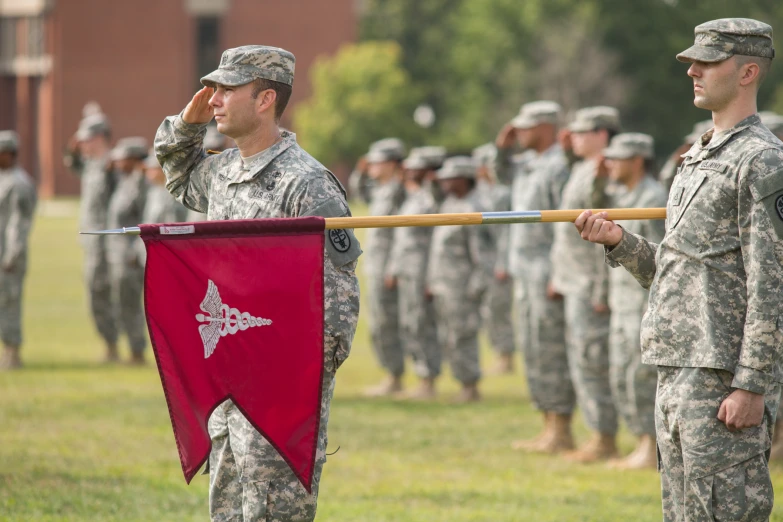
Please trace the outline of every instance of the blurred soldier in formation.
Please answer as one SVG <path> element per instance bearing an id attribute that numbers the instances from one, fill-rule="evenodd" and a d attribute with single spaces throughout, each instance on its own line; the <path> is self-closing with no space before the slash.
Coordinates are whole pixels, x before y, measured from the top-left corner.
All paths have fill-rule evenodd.
<path id="1" fill-rule="evenodd" d="M 449 362 L 453 376 L 463 385 L 457 402 L 472 402 L 480 399 L 478 384 L 480 377 L 478 333 L 480 326 L 480 309 L 483 296 L 491 270 L 489 251 L 491 244 L 487 227 L 481 227 L 461 225 L 438 227 L 433 231 L 427 277 L 427 292 L 434 300 L 438 323 L 439 337 L 443 344 L 444 355 Z M 442 213 L 467 213 L 484 211 L 477 200 L 475 190 L 476 167 L 471 157 L 457 157 L 447 159 L 437 174 L 437 181 L 446 197 L 440 208 Z"/>
<path id="2" fill-rule="evenodd" d="M 28 240 L 36 203 L 36 192 L 32 179 L 17 163 L 19 144 L 18 135 L 12 131 L 0 131 L 0 336 L 4 349 L 0 362 L 0 370 L 11 370 L 22 366 L 20 351 L 22 340 L 21 320 L 23 284 L 27 266 Z"/>
<path id="3" fill-rule="evenodd" d="M 400 339 L 398 300 L 398 290 L 394 288 L 388 289 L 385 284 L 386 269 L 392 247 L 394 228 L 367 229 L 365 241 L 367 245 L 363 268 L 367 277 L 371 336 L 372 344 L 381 365 L 388 375 L 379 385 L 366 390 L 366 395 L 374 397 L 392 395 L 402 391 L 402 376 L 404 372 L 404 356 Z M 400 139 L 386 138 L 372 144 L 367 155 L 359 161 L 357 167 L 351 175 L 350 184 L 353 193 L 359 195 L 369 206 L 369 214 L 376 216 L 396 215 L 404 197 L 402 182 L 402 161 L 405 157 L 405 148 Z"/>
<path id="4" fill-rule="evenodd" d="M 426 278 L 430 245 L 433 231 L 432 227 L 399 227 L 394 230 L 392 251 L 386 267 L 386 290 L 398 290 L 400 335 L 404 352 L 412 357 L 415 372 L 420 381 L 419 387 L 407 396 L 413 399 L 429 399 L 435 396 L 435 380 L 440 373 L 441 365 L 441 349 L 438 341 L 435 311 L 431 300 L 426 297 Z M 431 192 L 426 185 L 425 179 L 442 164 L 446 154 L 445 148 L 425 147 L 412 150 L 403 163 L 405 199 L 398 213 L 404 215 L 436 213 L 438 209 Z"/>
<path id="5" fill-rule="evenodd" d="M 144 264 L 137 244 L 140 240 L 137 236 L 113 235 L 107 237 L 107 244 L 111 281 L 113 311 L 116 315 L 118 322 L 128 337 L 132 354 L 130 363 L 140 365 L 144 364 L 144 351 L 146 346 L 145 323 L 142 303 Z M 110 200 L 108 210 L 108 227 L 112 229 L 139 225 L 144 220 L 144 208 L 147 190 L 147 181 L 144 174 L 144 161 L 148 154 L 148 144 L 144 138 L 132 137 L 119 140 L 110 155 L 117 178 L 117 186 Z"/>
<path id="6" fill-rule="evenodd" d="M 108 228 L 107 221 L 108 204 L 116 185 L 115 176 L 110 167 L 109 157 L 111 130 L 108 118 L 88 103 L 84 110 L 86 115 L 79 126 L 64 157 L 64 164 L 81 179 L 80 213 L 79 227 L 81 231 L 102 230 Z M 88 301 L 94 322 L 106 346 L 106 362 L 114 362 L 117 358 L 117 343 L 119 332 L 117 321 L 111 302 L 111 288 L 106 247 L 106 236 L 94 235 L 84 235 L 80 237 L 84 252 L 84 264 L 83 275 L 87 288 Z"/>
<path id="7" fill-rule="evenodd" d="M 712 128 L 713 124 L 712 120 L 708 119 L 699 122 L 695 124 L 691 133 L 686 136 L 683 144 L 676 150 L 672 154 L 662 168 L 659 175 L 659 181 L 668 192 L 670 190 L 679 167 L 685 159 L 681 156 L 688 151 L 692 146 L 701 136 Z"/>
<path id="8" fill-rule="evenodd" d="M 783 139 L 783 116 L 770 111 L 764 111 L 759 113 L 763 125 L 764 125 L 779 139 Z"/>
<path id="9" fill-rule="evenodd" d="M 575 402 L 575 396 L 569 372 L 564 331 L 565 327 L 563 298 L 549 291 L 550 269 L 550 255 L 554 231 L 552 224 L 538 224 L 533 227 L 521 224 L 511 226 L 509 245 L 509 271 L 514 280 L 514 298 L 519 340 L 525 363 L 529 390 L 533 403 L 543 416 L 545 425 L 541 434 L 532 441 L 516 441 L 513 448 L 545 452 L 556 452 L 573 449 L 570 421 Z M 561 195 L 569 175 L 567 160 L 557 140 L 557 125 L 562 110 L 556 102 L 538 101 L 523 105 L 519 114 L 501 130 L 496 141 L 499 150 L 498 177 L 500 182 L 511 185 L 512 211 L 560 209 Z M 515 140 L 528 152 L 512 157 L 512 150 Z"/>
<path id="10" fill-rule="evenodd" d="M 609 376 L 609 338 L 608 271 L 604 262 L 603 247 L 582 240 L 575 234 L 571 223 L 556 223 L 554 229 L 554 242 L 551 253 L 551 281 L 550 294 L 564 296 L 568 360 L 577 400 L 586 424 L 593 434 L 592 438 L 577 451 L 569 455 L 570 459 L 581 462 L 590 462 L 612 458 L 616 455 L 617 416 L 612 397 Z M 569 179 L 563 190 L 561 209 L 579 209 L 592 208 L 592 189 L 603 149 L 608 145 L 611 137 L 620 130 L 619 112 L 613 107 L 597 106 L 582 109 L 576 112 L 574 120 L 569 126 L 574 154 L 582 160 L 573 166 Z"/>
<path id="11" fill-rule="evenodd" d="M 514 336 L 511 314 L 513 299 L 513 286 L 508 270 L 508 246 L 510 225 L 492 225 L 488 230 L 492 239 L 492 245 L 489 254 L 494 267 L 493 276 L 487 289 L 481 311 L 484 326 L 497 357 L 496 365 L 492 374 L 504 374 L 513 373 Z M 494 144 L 488 143 L 473 150 L 473 158 L 477 165 L 477 173 L 476 196 L 482 207 L 490 211 L 509 211 L 511 207 L 511 192 L 507 185 L 497 183 L 496 167 L 497 150 Z"/>
<path id="12" fill-rule="evenodd" d="M 657 463 L 654 412 L 657 372 L 656 367 L 641 362 L 640 330 L 642 318 L 647 308 L 648 290 L 640 286 L 633 276 L 623 269 L 611 269 L 609 275 L 609 305 L 611 309 L 609 370 L 615 407 L 633 434 L 639 438 L 636 449 L 624 459 L 612 461 L 613 468 L 626 469 L 655 468 Z M 667 191 L 651 175 L 654 159 L 653 137 L 645 134 L 626 133 L 615 136 L 603 154 L 607 161 L 600 166 L 599 174 L 595 179 L 593 208 L 658 208 L 667 206 Z M 665 220 L 635 220 L 623 222 L 623 228 L 630 233 L 638 234 L 656 243 L 662 241 L 665 230 Z"/>

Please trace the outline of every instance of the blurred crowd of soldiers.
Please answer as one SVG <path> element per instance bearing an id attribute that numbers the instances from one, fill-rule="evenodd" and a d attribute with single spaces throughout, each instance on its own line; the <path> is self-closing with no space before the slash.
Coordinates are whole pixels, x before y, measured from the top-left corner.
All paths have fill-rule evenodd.
<path id="1" fill-rule="evenodd" d="M 368 396 L 420 400 L 434 399 L 443 358 L 462 387 L 456 402 L 480 401 L 479 331 L 484 329 L 497 358 L 492 374 L 514 373 L 514 352 L 521 352 L 531 401 L 543 417 L 543 429 L 535 439 L 512 442 L 514 449 L 551 454 L 562 453 L 570 460 L 585 463 L 608 460 L 613 467 L 624 469 L 654 468 L 657 464 L 654 415 L 657 368 L 641 363 L 640 324 L 647 306 L 648 292 L 624 269 L 610 269 L 604 261 L 604 247 L 583 241 L 571 223 L 368 229 L 363 266 L 366 278 L 371 339 L 377 359 L 388 376 L 366 392 Z M 433 146 L 406 149 L 401 140 L 391 137 L 373 143 L 350 177 L 351 193 L 367 203 L 371 215 L 387 215 L 602 208 L 665 208 L 671 184 L 685 153 L 712 125 L 711 119 L 698 123 L 657 173 L 653 138 L 645 133 L 623 132 L 619 110 L 603 105 L 576 110 L 569 124 L 561 127 L 563 109 L 553 101 L 537 101 L 526 104 L 500 131 L 495 142 L 476 147 L 471 156 L 448 156 L 446 148 Z M 664 237 L 664 220 L 624 221 L 624 228 L 657 243 Z M 639 441 L 634 451 L 620 459 L 616 439 L 620 418 Z M 571 430 L 573 412 L 578 407 L 593 436 L 577 449 Z M 783 139 L 783 116 L 763 111 L 762 122 Z M 420 384 L 413 390 L 403 390 L 405 359 L 409 358 Z M 773 442 L 772 458 L 783 458 L 783 440 Z"/>

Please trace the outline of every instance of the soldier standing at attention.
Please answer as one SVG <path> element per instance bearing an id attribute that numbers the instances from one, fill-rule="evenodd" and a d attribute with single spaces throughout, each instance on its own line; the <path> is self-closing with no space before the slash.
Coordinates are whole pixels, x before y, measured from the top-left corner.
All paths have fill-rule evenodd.
<path id="1" fill-rule="evenodd" d="M 109 154 L 110 149 L 111 129 L 108 119 L 103 113 L 94 113 L 87 116 L 82 120 L 69 148 L 64 157 L 64 164 L 81 178 L 79 227 L 81 231 L 102 230 L 108 228 L 107 219 L 108 205 L 116 185 L 115 176 L 110 167 Z M 117 341 L 120 332 L 111 299 L 111 285 L 106 247 L 107 237 L 99 235 L 82 235 L 81 240 L 84 251 L 84 277 L 87 288 L 88 301 L 94 322 L 106 346 L 106 362 L 114 362 L 118 361 Z"/>
<path id="2" fill-rule="evenodd" d="M 350 216 L 344 190 L 336 177 L 298 145 L 294 133 L 280 130 L 278 124 L 292 92 L 295 58 L 289 51 L 268 46 L 245 46 L 224 51 L 218 69 L 201 80 L 206 87 L 198 92 L 180 115 L 168 117 L 159 128 L 155 142 L 155 149 L 168 180 L 167 187 L 185 206 L 207 214 L 210 220 L 297 217 L 311 216 L 340 217 Z M 336 371 L 349 354 L 359 314 L 359 287 L 355 269 L 361 249 L 351 230 L 326 231 L 324 263 L 324 374 L 322 386 L 322 408 L 312 494 L 308 494 L 287 464 L 263 436 L 255 430 L 230 399 L 214 409 L 208 425 L 213 447 L 208 462 L 210 477 L 210 512 L 212 521 L 312 521 L 315 517 L 318 490 L 322 468 L 326 458 L 327 427 Z M 207 155 L 202 146 L 207 124 L 215 117 L 218 130 L 235 141 L 239 149 L 229 149 L 217 155 Z"/>
<path id="3" fill-rule="evenodd" d="M 393 244 L 386 268 L 385 285 L 387 289 L 398 289 L 400 334 L 404 352 L 412 357 L 416 374 L 420 381 L 420 385 L 406 397 L 421 400 L 432 399 L 436 396 L 435 381 L 441 370 L 441 348 L 438 340 L 435 312 L 432 300 L 426 297 L 426 278 L 433 227 L 399 227 L 394 229 Z M 433 159 L 432 155 L 420 155 L 421 149 L 412 149 L 409 156 L 403 162 L 406 197 L 398 213 L 403 215 L 436 213 L 438 207 L 430 191 L 425 184 L 425 180 L 442 162 L 439 156 Z M 441 153 L 445 157 L 445 148 Z"/>
<path id="4" fill-rule="evenodd" d="M 783 144 L 759 120 L 756 101 L 758 89 L 769 69 L 774 53 L 771 26 L 758 21 L 738 18 L 710 21 L 695 28 L 695 44 L 676 58 L 691 65 L 687 71 L 693 82 L 695 106 L 712 111 L 714 126 L 686 154 L 669 195 L 665 236 L 659 245 L 606 220 L 606 214 L 586 211 L 574 222 L 583 238 L 606 246 L 608 263 L 623 265 L 651 294 L 641 329 L 642 362 L 659 366 L 655 415 L 665 520 L 768 520 L 774 500 L 767 459 L 780 393 L 783 328 Z"/>
<path id="5" fill-rule="evenodd" d="M 640 439 L 636 448 L 628 457 L 612 462 L 612 466 L 619 469 L 655 468 L 657 463 L 654 414 L 657 368 L 641 362 L 640 329 L 642 318 L 647 308 L 648 294 L 626 270 L 614 269 L 609 272 L 609 304 L 611 311 L 609 350 L 609 372 L 615 407 L 632 433 Z M 603 155 L 606 160 L 595 179 L 595 197 L 591 208 L 659 208 L 666 205 L 667 192 L 651 175 L 654 158 L 653 137 L 638 133 L 624 133 L 614 137 Z M 627 232 L 640 235 L 658 244 L 664 236 L 665 224 L 664 220 L 638 220 L 625 222 L 622 226 Z M 612 183 L 607 186 L 606 175 Z"/>
<path id="6" fill-rule="evenodd" d="M 139 246 L 140 240 L 136 236 L 115 235 L 107 237 L 107 253 L 110 271 L 113 310 L 117 321 L 128 337 L 131 350 L 131 364 L 144 365 L 144 351 L 146 347 L 146 326 L 142 303 L 144 268 Z M 144 161 L 148 154 L 148 141 L 141 137 L 121 138 L 110 154 L 117 180 L 117 186 L 109 202 L 107 222 L 109 228 L 118 228 L 135 226 L 142 222 L 147 191 L 147 183 L 144 173 Z"/>
<path id="7" fill-rule="evenodd" d="M 590 462 L 612 458 L 616 455 L 617 414 L 612 397 L 609 375 L 609 339 L 608 272 L 601 247 L 583 241 L 574 233 L 571 223 L 556 223 L 554 227 L 554 242 L 551 254 L 551 270 L 550 293 L 564 296 L 566 331 L 570 372 L 578 403 L 586 424 L 593 434 L 590 440 L 578 450 L 568 455 L 569 459 L 580 462 Z M 574 165 L 562 195 L 561 209 L 579 209 L 592 208 L 593 185 L 603 149 L 608 145 L 611 137 L 620 130 L 619 112 L 613 107 L 597 106 L 582 109 L 576 112 L 574 121 L 569 126 L 573 151 L 580 161 Z"/>
<path id="8" fill-rule="evenodd" d="M 365 239 L 368 252 L 363 262 L 363 269 L 367 276 L 371 341 L 379 362 L 388 375 L 380 384 L 365 391 L 368 397 L 382 397 L 402 392 L 402 376 L 404 372 L 404 356 L 400 334 L 398 291 L 396 287 L 386 288 L 385 277 L 395 232 L 394 228 L 367 229 Z M 386 138 L 372 144 L 367 155 L 361 161 L 351 176 L 351 186 L 369 205 L 369 214 L 375 216 L 389 216 L 397 213 L 404 197 L 402 182 L 402 161 L 405 156 L 405 147 L 398 138 Z"/>
<path id="9" fill-rule="evenodd" d="M 472 402 L 480 400 L 478 385 L 480 377 L 478 334 L 480 327 L 480 307 L 491 271 L 489 249 L 491 244 L 486 227 L 460 225 L 436 227 L 432 237 L 427 278 L 427 293 L 434 300 L 440 338 L 443 344 L 444 355 L 449 362 L 454 377 L 463 385 L 456 402 Z M 459 156 L 447 159 L 437 174 L 437 181 L 446 197 L 441 206 L 441 213 L 467 213 L 484 211 L 476 199 L 475 190 L 476 165 L 470 157 Z"/>
<path id="10" fill-rule="evenodd" d="M 0 371 L 16 369 L 22 366 L 20 351 L 22 343 L 22 334 L 21 323 L 23 284 L 27 266 L 28 239 L 32 224 L 37 197 L 34 185 L 30 177 L 17 163 L 19 144 L 18 135 L 12 131 L 0 131 L 0 336 L 4 349 L 0 362 Z"/>
<path id="11" fill-rule="evenodd" d="M 497 361 L 492 374 L 513 374 L 514 336 L 511 311 L 513 304 L 513 285 L 508 270 L 508 246 L 510 225 L 493 225 L 489 231 L 493 242 L 489 254 L 493 262 L 493 277 L 490 282 L 481 308 L 482 320 L 493 348 L 497 355 Z M 482 207 L 491 211 L 509 211 L 511 207 L 511 193 L 507 185 L 497 183 L 496 165 L 497 150 L 494 144 L 490 143 L 474 149 L 472 154 L 477 166 L 476 196 Z"/>
<path id="12" fill-rule="evenodd" d="M 529 391 L 533 402 L 544 418 L 544 429 L 533 441 L 515 441 L 512 448 L 551 453 L 573 449 L 570 421 L 575 402 L 574 391 L 569 373 L 566 349 L 563 297 L 549 291 L 550 269 L 550 255 L 554 231 L 552 224 L 541 224 L 534 227 L 526 225 L 511 225 L 509 244 L 509 271 L 514 281 L 514 302 L 519 332 L 518 336 L 524 358 Z M 569 176 L 567 160 L 557 140 L 557 125 L 561 112 L 559 104 L 549 101 L 538 101 L 523 105 L 519 114 L 500 133 L 496 141 L 499 149 L 498 180 L 511 186 L 512 210 L 554 210 L 560 208 L 561 194 Z M 526 152 L 515 157 L 509 154 L 515 138 Z"/>

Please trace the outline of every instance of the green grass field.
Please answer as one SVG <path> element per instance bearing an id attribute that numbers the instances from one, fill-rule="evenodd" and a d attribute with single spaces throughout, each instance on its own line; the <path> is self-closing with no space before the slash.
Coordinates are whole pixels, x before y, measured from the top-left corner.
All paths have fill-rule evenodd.
<path id="1" fill-rule="evenodd" d="M 143 369 L 101 366 L 102 347 L 88 318 L 81 280 L 81 254 L 76 235 L 75 204 L 68 202 L 42 204 L 32 237 L 30 269 L 26 288 L 24 370 L 11 374 L 0 374 L 0 521 L 207 521 L 207 477 L 197 477 L 189 487 L 183 480 L 160 382 L 153 364 Z M 556 458 L 511 452 L 510 440 L 534 436 L 541 421 L 530 405 L 521 375 L 486 379 L 482 385 L 486 400 L 477 405 L 455 406 L 448 402 L 458 387 L 448 374 L 441 381 L 442 400 L 428 405 L 364 399 L 361 390 L 381 379 L 369 346 L 366 320 L 363 316 L 350 358 L 339 372 L 330 425 L 330 449 L 341 448 L 326 464 L 319 503 L 318 521 L 660 521 L 659 481 L 656 472 L 614 472 L 602 466 L 577 466 Z M 774 484 L 783 487 L 783 466 L 774 467 Z M 634 441 L 624 432 L 620 441 L 625 452 L 630 450 Z M 783 505 L 777 505 L 773 519 L 783 521 Z M 588 435 L 578 422 L 577 434 L 581 441 Z M 486 367 L 491 361 L 488 351 L 482 355 Z"/>

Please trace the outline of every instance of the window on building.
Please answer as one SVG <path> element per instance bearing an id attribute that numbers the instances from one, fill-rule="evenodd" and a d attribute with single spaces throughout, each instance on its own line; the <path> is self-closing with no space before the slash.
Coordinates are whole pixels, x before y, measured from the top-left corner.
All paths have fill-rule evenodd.
<path id="1" fill-rule="evenodd" d="M 218 17 L 208 16 L 196 18 L 196 83 L 198 86 L 200 78 L 208 74 L 216 69 L 219 63 L 220 57 L 220 22 Z"/>

